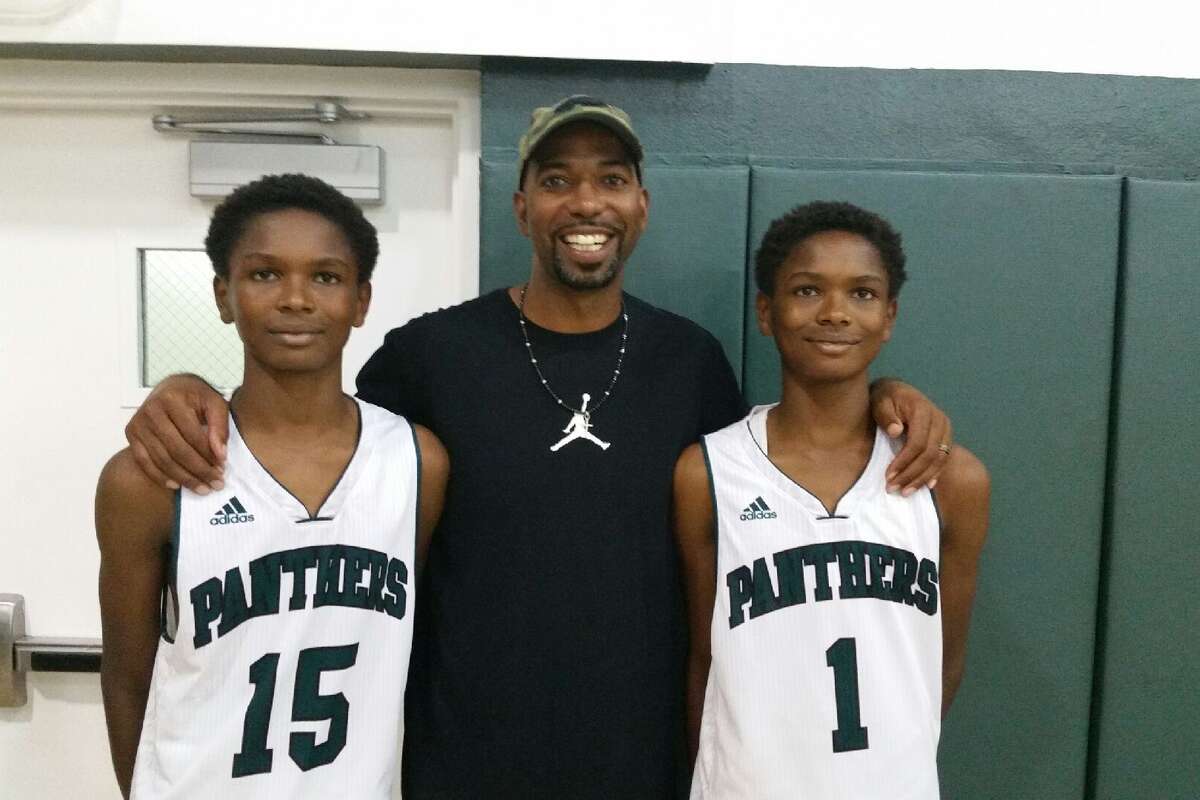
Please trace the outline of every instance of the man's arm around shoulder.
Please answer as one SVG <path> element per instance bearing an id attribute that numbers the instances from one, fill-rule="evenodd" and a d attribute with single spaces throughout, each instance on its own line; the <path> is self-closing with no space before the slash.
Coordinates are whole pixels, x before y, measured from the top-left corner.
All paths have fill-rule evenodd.
<path id="1" fill-rule="evenodd" d="M 223 485 L 223 466 L 228 436 L 228 406 L 223 397 L 202 379 L 194 375 L 171 375 L 157 385 L 127 424 L 125 432 L 132 456 L 141 469 L 153 482 L 172 490 L 183 485 L 201 494 L 220 490 Z"/>
<path id="2" fill-rule="evenodd" d="M 174 524 L 174 493 L 155 483 L 142 471 L 130 449 L 124 449 L 109 461 L 100 475 L 95 502 L 95 522 L 101 558 L 99 586 L 104 652 L 101 669 L 101 683 L 113 764 L 121 791 L 128 796 L 160 631 L 160 604 L 166 576 L 166 559 Z"/>
<path id="3" fill-rule="evenodd" d="M 956 445 L 946 459 L 947 463 L 939 477 L 935 494 L 942 520 L 939 585 L 940 583 L 943 638 L 943 689 L 942 712 L 943 718 L 951 704 L 964 674 L 968 631 L 977 582 L 979 557 L 987 534 L 990 496 L 990 477 L 982 462 L 968 450 Z"/>

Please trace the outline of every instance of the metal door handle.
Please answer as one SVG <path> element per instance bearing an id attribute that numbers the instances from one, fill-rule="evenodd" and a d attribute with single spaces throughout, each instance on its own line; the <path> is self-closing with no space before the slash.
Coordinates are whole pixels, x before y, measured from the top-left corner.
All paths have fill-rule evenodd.
<path id="1" fill-rule="evenodd" d="M 26 673 L 33 671 L 58 672 L 99 672 L 102 650 L 101 640 L 92 638 L 34 637 L 25 635 L 24 596 L 15 594 L 0 594 L 0 707 L 21 707 L 27 702 Z"/>

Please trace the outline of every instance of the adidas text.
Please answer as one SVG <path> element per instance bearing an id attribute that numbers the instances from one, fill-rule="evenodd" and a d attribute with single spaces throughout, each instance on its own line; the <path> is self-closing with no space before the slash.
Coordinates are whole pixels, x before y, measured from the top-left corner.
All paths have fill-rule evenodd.
<path id="1" fill-rule="evenodd" d="M 772 519 L 776 518 L 777 514 L 771 510 L 763 498 L 759 496 L 744 509 L 740 517 L 741 521 L 746 521 Z"/>
<path id="2" fill-rule="evenodd" d="M 254 515 L 250 514 L 224 515 L 214 517 L 210 519 L 210 525 L 224 525 L 238 523 L 251 522 L 255 520 Z"/>
<path id="3" fill-rule="evenodd" d="M 210 519 L 210 525 L 224 525 L 250 522 L 254 521 L 254 516 L 248 512 L 236 496 L 232 496 Z"/>

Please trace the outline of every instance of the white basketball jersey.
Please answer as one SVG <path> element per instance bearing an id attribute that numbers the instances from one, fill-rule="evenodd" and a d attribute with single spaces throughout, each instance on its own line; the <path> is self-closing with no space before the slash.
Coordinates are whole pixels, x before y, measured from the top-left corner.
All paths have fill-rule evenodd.
<path id="1" fill-rule="evenodd" d="M 775 466 L 767 456 L 766 419 L 769 406 L 759 406 L 743 420 L 704 438 L 703 444 L 713 488 L 717 526 L 717 590 L 711 629 L 712 655 L 691 797 L 695 800 L 935 800 L 939 795 L 936 760 L 941 704 L 942 642 L 937 585 L 941 526 L 930 493 L 924 489 L 907 498 L 885 492 L 885 470 L 894 453 L 890 439 L 879 430 L 866 469 L 832 511 Z"/>
<path id="2" fill-rule="evenodd" d="M 415 598 L 414 556 L 420 469 L 413 428 L 401 417 L 359 400 L 360 432 L 357 448 L 339 481 L 314 517 L 255 459 L 231 420 L 223 491 L 204 497 L 183 489 L 178 496 L 173 586 L 178 598 L 178 622 L 173 641 L 165 631 L 158 648 L 132 782 L 132 798 L 211 798 L 218 800 L 318 797 L 388 798 L 398 758 Z"/>

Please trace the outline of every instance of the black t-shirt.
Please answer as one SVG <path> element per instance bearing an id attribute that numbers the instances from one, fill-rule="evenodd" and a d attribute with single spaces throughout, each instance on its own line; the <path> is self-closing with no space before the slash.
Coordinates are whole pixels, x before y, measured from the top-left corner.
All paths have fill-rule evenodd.
<path id="1" fill-rule="evenodd" d="M 436 532 L 418 599 L 412 668 L 406 704 L 404 791 L 407 800 L 436 798 L 602 800 L 673 797 L 680 783 L 685 624 L 670 519 L 671 482 L 676 458 L 687 445 L 743 416 L 744 405 L 728 362 L 715 339 L 692 322 L 625 295 L 629 323 L 624 363 L 610 398 L 592 415 L 590 433 L 610 445 L 606 450 L 584 438 L 550 449 L 565 436 L 573 415 L 557 405 L 534 373 L 518 323 L 518 311 L 503 290 L 421 317 L 391 332 L 358 376 L 358 395 L 432 429 L 451 455 L 451 475 L 443 517 Z M 586 391 L 595 410 L 615 368 L 623 325 L 620 319 L 605 329 L 587 334 L 558 334 L 527 323 L 533 351 L 545 377 L 562 400 L 577 407 Z"/>

